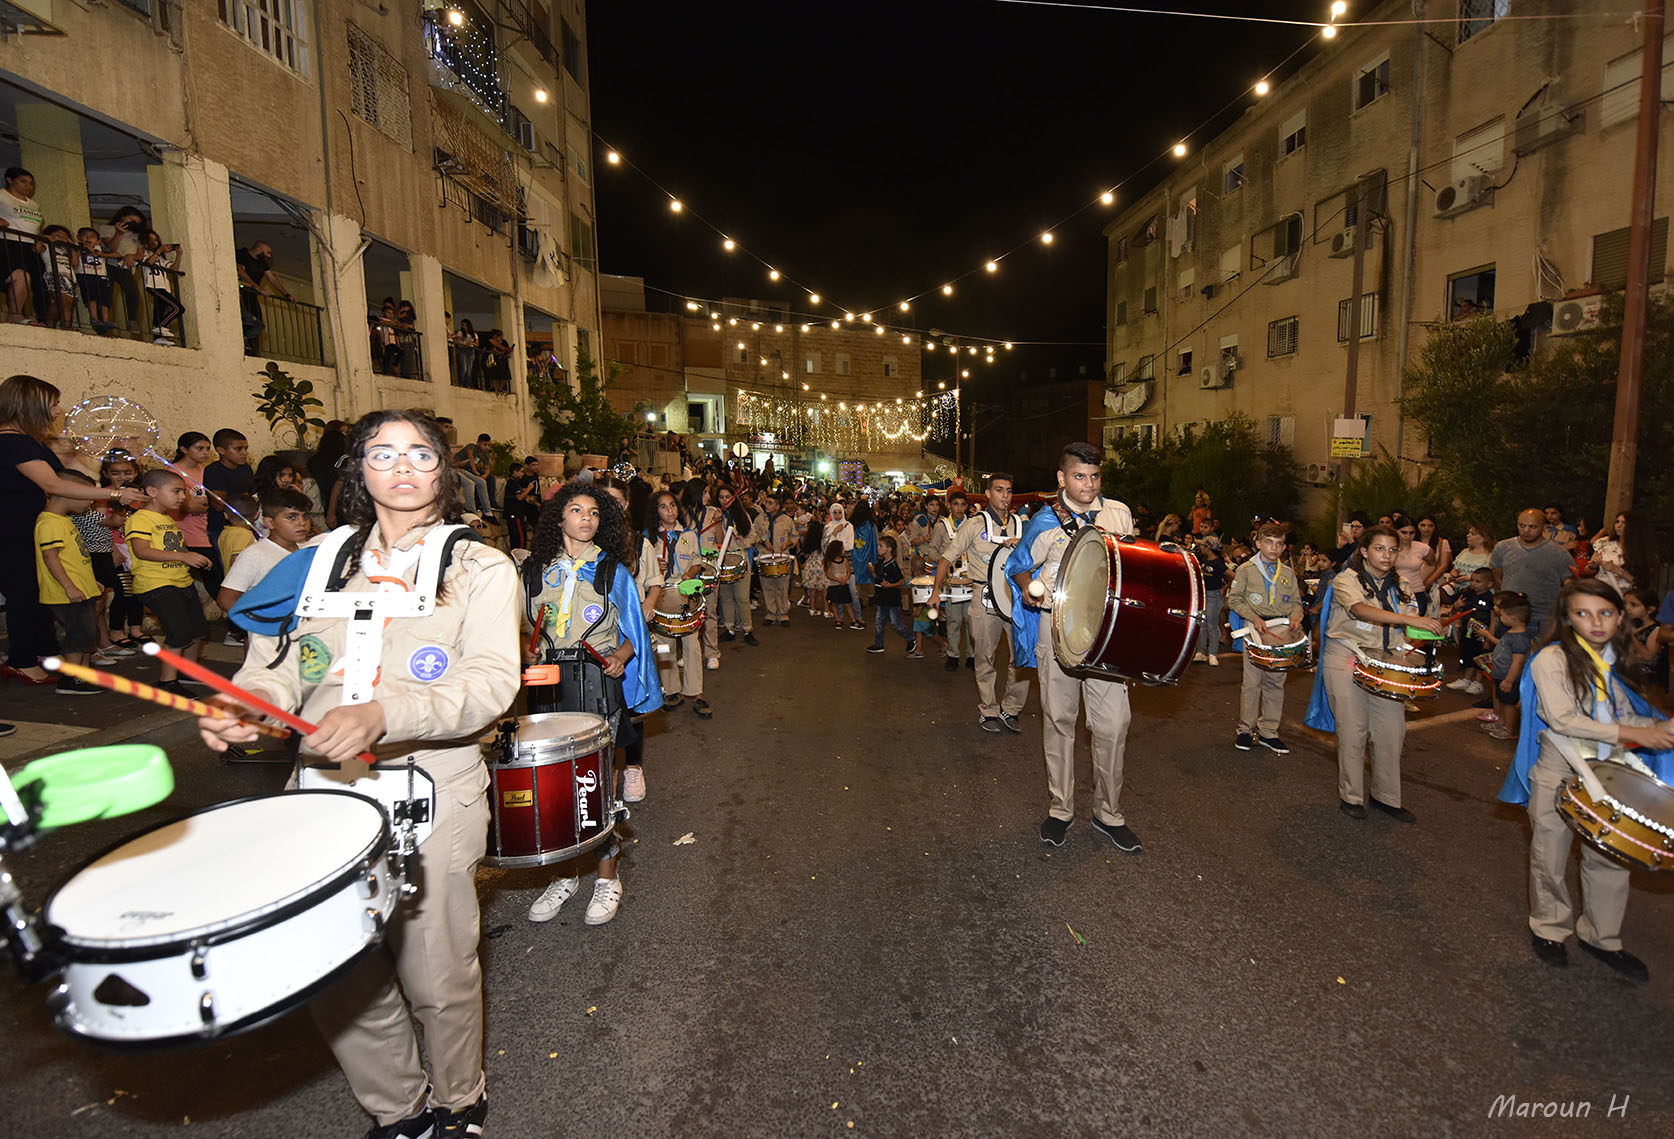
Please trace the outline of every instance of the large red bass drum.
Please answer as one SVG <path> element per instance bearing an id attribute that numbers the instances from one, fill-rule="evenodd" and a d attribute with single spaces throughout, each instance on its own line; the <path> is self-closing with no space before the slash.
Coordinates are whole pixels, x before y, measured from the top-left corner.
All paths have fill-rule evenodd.
<path id="1" fill-rule="evenodd" d="M 1054 655 L 1066 670 L 1102 674 L 1152 685 L 1175 684 L 1186 668 L 1206 618 L 1206 600 L 1201 571 L 1194 556 L 1177 545 L 1115 536 L 1092 524 L 1075 533 L 1059 565 L 1051 615 Z"/>

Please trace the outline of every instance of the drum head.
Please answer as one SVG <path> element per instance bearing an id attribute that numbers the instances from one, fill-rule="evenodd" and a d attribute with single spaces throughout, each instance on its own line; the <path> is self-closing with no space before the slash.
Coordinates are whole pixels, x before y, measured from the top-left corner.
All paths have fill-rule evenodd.
<path id="1" fill-rule="evenodd" d="M 79 870 L 53 893 L 44 910 L 46 921 L 64 930 L 66 942 L 87 948 L 142 947 L 207 936 L 244 923 L 300 899 L 368 857 L 387 835 L 387 818 L 381 806 L 358 795 L 337 791 L 295 791 L 219 805 L 147 831 L 111 850 Z"/>
<path id="2" fill-rule="evenodd" d="M 1610 762 L 1599 762 L 1592 765 L 1593 770 L 1603 784 L 1610 797 L 1642 816 L 1657 827 L 1666 828 L 1674 827 L 1674 789 L 1621 764 Z"/>
<path id="3" fill-rule="evenodd" d="M 1110 553 L 1099 531 L 1089 529 L 1092 538 L 1077 538 L 1067 550 L 1059 567 L 1054 602 L 1054 631 L 1060 635 L 1061 641 L 1057 649 L 1073 660 L 1084 661 L 1094 648 L 1105 621 L 1111 583 Z"/>
<path id="4" fill-rule="evenodd" d="M 522 717 L 517 720 L 517 741 L 519 745 L 557 740 L 569 740 L 604 732 L 608 737 L 608 722 L 602 717 L 591 713 L 573 712 L 551 712 Z"/>

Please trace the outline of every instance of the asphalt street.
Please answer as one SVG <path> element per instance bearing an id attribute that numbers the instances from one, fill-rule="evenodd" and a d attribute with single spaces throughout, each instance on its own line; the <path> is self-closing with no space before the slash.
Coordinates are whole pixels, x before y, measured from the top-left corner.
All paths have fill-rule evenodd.
<path id="1" fill-rule="evenodd" d="M 1624 939 L 1651 967 L 1650 984 L 1633 985 L 1573 949 L 1567 972 L 1532 958 L 1525 916 L 1527 820 L 1494 800 L 1511 748 L 1478 733 L 1466 699 L 1451 694 L 1411 720 L 1403 784 L 1417 827 L 1337 811 L 1332 741 L 1299 727 L 1309 677 L 1290 679 L 1283 756 L 1232 749 L 1239 667 L 1193 667 L 1178 688 L 1135 690 L 1123 807 L 1146 847 L 1138 858 L 1118 852 L 1087 825 L 1092 784 L 1083 737 L 1081 801 L 1065 847 L 1050 850 L 1035 835 L 1047 805 L 1037 700 L 1033 695 L 1019 736 L 978 731 L 972 673 L 905 659 L 893 632 L 888 656 L 864 654 L 870 635 L 807 621 L 758 633 L 763 646 L 724 645 L 724 667 L 705 678 L 718 714 L 705 723 L 686 710 L 651 717 L 646 763 L 650 797 L 632 810 L 618 919 L 595 929 L 580 921 L 587 889 L 547 926 L 524 920 L 545 871 L 482 873 L 490 1138 L 598 1136 L 1408 1136 L 1674 1134 L 1667 1028 L 1674 1018 L 1674 879 L 1636 872 Z M 305 1013 L 205 1047 L 121 1054 L 89 1050 L 51 1027 L 44 984 L 25 987 L 8 971 L 0 982 L 0 1074 L 10 1135 L 357 1137 L 368 1127 Z M 35 904 L 87 854 L 159 820 L 211 803 L 279 789 L 277 768 L 221 766 L 173 715 L 121 712 L 115 696 L 84 699 L 85 743 L 136 730 L 169 749 L 179 783 L 172 798 L 144 814 L 55 832 L 11 866 Z M 1498 1099 L 1587 1112 L 1587 1118 L 1490 1118 Z M 66 698 L 35 697 L 33 720 L 50 722 Z"/>

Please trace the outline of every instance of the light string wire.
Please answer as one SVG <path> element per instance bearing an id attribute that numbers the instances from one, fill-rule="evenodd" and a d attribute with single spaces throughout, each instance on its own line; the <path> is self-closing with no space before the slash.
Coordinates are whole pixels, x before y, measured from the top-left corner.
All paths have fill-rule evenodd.
<path id="1" fill-rule="evenodd" d="M 1110 13 L 1236 22 L 1242 23 L 1304 27 L 1320 30 L 1329 27 L 1345 30 L 1361 27 L 1394 26 L 1412 26 L 1472 22 L 1466 17 L 1432 17 L 1374 20 L 1357 20 L 1349 22 L 1217 13 L 1189 10 L 1157 9 L 1096 3 L 1080 3 L 1073 0 L 989 0 L 998 4 Z M 1495 23 L 1513 20 L 1532 21 L 1608 18 L 1638 19 L 1644 14 L 1643 10 L 1614 12 L 1505 14 L 1492 18 Z"/>

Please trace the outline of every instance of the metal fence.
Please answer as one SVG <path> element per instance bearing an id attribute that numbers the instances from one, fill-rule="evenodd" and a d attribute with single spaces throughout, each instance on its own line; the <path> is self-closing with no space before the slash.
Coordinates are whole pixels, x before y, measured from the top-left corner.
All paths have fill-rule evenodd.
<path id="1" fill-rule="evenodd" d="M 324 347 L 324 310 L 317 306 L 244 287 L 240 291 L 241 315 L 244 331 L 246 355 L 323 366 L 326 362 Z"/>
<path id="2" fill-rule="evenodd" d="M 368 322 L 373 370 L 380 374 L 420 380 L 425 379 L 422 352 L 422 334 L 415 330 L 384 322 L 378 313 L 368 313 Z"/>
<path id="3" fill-rule="evenodd" d="M 6 319 L 96 335 L 186 346 L 180 285 L 182 273 L 161 263 L 111 256 L 68 243 L 7 232 L 0 234 L 0 261 L 6 277 L 0 292 L 6 307 Z"/>

